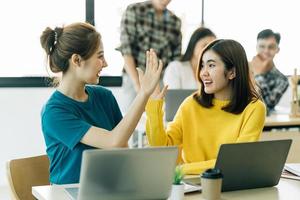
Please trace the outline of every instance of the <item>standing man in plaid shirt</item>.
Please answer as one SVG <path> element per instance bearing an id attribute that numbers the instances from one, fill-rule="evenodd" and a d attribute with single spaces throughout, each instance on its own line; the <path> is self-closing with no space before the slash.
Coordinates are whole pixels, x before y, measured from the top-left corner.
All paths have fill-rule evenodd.
<path id="1" fill-rule="evenodd" d="M 168 63 L 179 58 L 181 54 L 181 42 L 182 38 L 181 31 L 181 20 L 174 14 L 166 8 L 171 0 L 152 0 L 133 4 L 128 6 L 123 16 L 121 23 L 121 45 L 118 49 L 122 54 L 124 59 L 125 65 L 124 63 L 125 72 L 123 76 L 123 91 L 127 98 L 127 102 L 123 102 L 123 111 L 126 111 L 135 96 L 137 91 L 140 89 L 140 85 L 136 68 L 138 67 L 144 71 L 146 64 L 145 52 L 151 48 L 156 52 L 158 56 L 163 62 L 165 68 L 168 64 Z"/>
<path id="2" fill-rule="evenodd" d="M 257 40 L 257 52 L 258 54 L 254 57 L 250 63 L 250 68 L 251 66 L 256 81 L 260 87 L 262 96 L 265 103 L 267 107 L 268 113 L 273 110 L 276 105 L 288 87 L 289 83 L 287 77 L 284 75 L 276 68 L 273 60 L 275 56 L 279 51 L 279 45 L 281 37 L 279 33 L 275 33 L 270 29 L 266 29 L 258 33 Z"/>

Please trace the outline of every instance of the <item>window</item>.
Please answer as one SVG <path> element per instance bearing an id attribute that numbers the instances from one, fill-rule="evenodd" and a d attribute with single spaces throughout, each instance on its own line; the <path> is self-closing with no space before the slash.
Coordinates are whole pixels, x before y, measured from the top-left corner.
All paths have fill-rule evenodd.
<path id="1" fill-rule="evenodd" d="M 0 2 L 0 9 L 1 30 L 0 45 L 1 54 L 0 65 L 0 77 L 41 76 L 47 76 L 44 52 L 40 46 L 39 37 L 46 26 L 50 26 L 53 28 L 57 25 L 67 24 L 78 21 L 85 21 L 85 0 L 13 0 Z M 295 27 L 294 20 L 300 18 L 300 14 L 297 9 L 296 1 L 289 0 L 285 1 L 277 1 L 267 0 L 263 1 L 255 0 L 249 1 L 229 0 L 225 1 L 213 0 L 205 0 L 204 16 L 205 25 L 213 30 L 219 38 L 229 38 L 237 40 L 245 47 L 249 61 L 255 54 L 256 36 L 259 31 L 266 28 L 270 28 L 281 34 L 280 52 L 275 59 L 278 68 L 285 74 L 292 74 L 295 67 L 300 71 L 300 67 L 297 59 L 300 30 Z M 96 28 L 102 35 L 106 57 L 109 67 L 103 70 L 103 75 L 121 75 L 123 64 L 122 54 L 114 49 L 120 44 L 120 23 L 122 15 L 128 5 L 143 0 L 112 0 L 108 1 L 100 0 L 95 0 L 95 24 Z M 202 12 L 202 4 L 201 0 L 191 0 L 187 1 L 177 0 L 172 0 L 168 7 L 171 10 L 182 19 L 183 47 L 183 53 L 192 33 L 200 24 Z"/>
<path id="2" fill-rule="evenodd" d="M 272 29 L 274 32 L 278 32 L 281 34 L 280 51 L 275 58 L 276 67 L 282 72 L 287 75 L 293 74 L 293 69 L 297 67 L 299 74 L 300 70 L 300 65 L 297 58 L 299 53 L 298 46 L 299 48 L 299 38 L 300 32 L 299 28 L 296 28 L 295 20 L 300 18 L 300 14 L 298 10 L 297 2 L 290 0 L 284 1 L 264 0 L 266 1 L 256 0 L 247 1 L 231 0 L 222 1 L 216 0 L 207 0 L 205 3 L 205 9 L 204 13 L 205 17 L 205 24 L 215 32 L 218 38 L 228 38 L 237 40 L 244 46 L 249 60 L 256 54 L 256 38 L 258 33 L 262 30 L 268 28 Z"/>
<path id="3" fill-rule="evenodd" d="M 10 1 L 2 1 L 0 8 L 1 31 L 0 44 L 1 53 L 0 66 L 0 77 L 40 76 L 47 76 L 47 72 L 45 62 L 45 56 L 40 44 L 39 38 L 43 30 L 48 26 L 52 28 L 77 21 L 85 21 L 85 0 L 38 0 L 12 0 Z"/>

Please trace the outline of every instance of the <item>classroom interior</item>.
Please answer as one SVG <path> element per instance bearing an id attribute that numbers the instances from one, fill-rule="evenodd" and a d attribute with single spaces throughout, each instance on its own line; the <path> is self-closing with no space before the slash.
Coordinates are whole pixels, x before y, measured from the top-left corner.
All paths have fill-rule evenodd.
<path id="1" fill-rule="evenodd" d="M 45 0 L 41 1 L 27 0 L 17 0 L 0 2 L 0 20 L 3 27 L 0 39 L 1 43 L 0 50 L 2 57 L 0 61 L 0 119 L 1 123 L 0 130 L 2 138 L 0 142 L 0 199 L 14 199 L 11 195 L 11 189 L 7 177 L 7 162 L 10 160 L 47 154 L 41 127 L 40 113 L 44 104 L 55 89 L 47 84 L 46 77 L 54 75 L 47 69 L 43 52 L 39 44 L 39 37 L 44 27 L 67 24 L 78 21 L 87 21 L 93 24 L 102 35 L 108 67 L 103 70 L 100 79 L 100 84 L 112 91 L 118 103 L 122 107 L 124 96 L 122 92 L 122 71 L 124 62 L 121 53 L 115 50 L 120 42 L 120 21 L 125 8 L 132 3 L 141 2 L 141 0 L 112 0 L 108 1 L 82 0 Z M 182 53 L 186 49 L 188 41 L 193 31 L 201 25 L 212 29 L 218 38 L 229 38 L 237 40 L 244 46 L 249 60 L 255 55 L 256 41 L 256 35 L 261 29 L 269 28 L 281 34 L 280 51 L 275 59 L 276 67 L 288 78 L 296 74 L 299 79 L 296 89 L 298 102 L 296 109 L 291 109 L 295 92 L 290 85 L 282 96 L 273 113 L 266 118 L 261 141 L 288 139 L 293 140 L 286 163 L 300 163 L 300 69 L 298 62 L 298 46 L 300 32 L 295 21 L 300 15 L 298 11 L 297 2 L 290 0 L 284 1 L 258 0 L 246 1 L 230 0 L 224 1 L 208 0 L 191 0 L 187 1 L 171 0 L 168 8 L 182 19 Z M 281 178 L 279 186 L 248 191 L 239 191 L 223 195 L 224 199 L 298 199 L 291 193 L 300 195 L 300 180 Z M 129 141 L 129 146 L 133 148 L 143 148 L 148 146 L 145 130 L 145 116 L 143 115 L 136 129 L 136 138 Z M 186 194 L 184 199 L 199 199 L 199 194 Z M 253 194 L 258 196 L 253 198 Z"/>

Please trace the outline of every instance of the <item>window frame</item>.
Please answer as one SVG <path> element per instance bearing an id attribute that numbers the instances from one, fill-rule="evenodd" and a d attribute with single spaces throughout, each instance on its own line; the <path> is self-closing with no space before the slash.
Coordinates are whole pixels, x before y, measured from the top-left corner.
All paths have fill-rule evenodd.
<path id="1" fill-rule="evenodd" d="M 50 83 L 49 82 L 49 77 L 45 76 L 25 76 L 21 77 L 0 77 L 0 88 L 4 88 L 9 87 L 7 88 L 22 87 L 52 87 Z M 110 87 L 120 87 L 122 84 L 122 76 L 101 76 L 99 79 L 99 83 L 98 85 Z M 95 25 L 94 14 L 94 0 L 86 0 L 85 5 L 85 12 L 86 22 L 91 23 L 89 24 Z"/>

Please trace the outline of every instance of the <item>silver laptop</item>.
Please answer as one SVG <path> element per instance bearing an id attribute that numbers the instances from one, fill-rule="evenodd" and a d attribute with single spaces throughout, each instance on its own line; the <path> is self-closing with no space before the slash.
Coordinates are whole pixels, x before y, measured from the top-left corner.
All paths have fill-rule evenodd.
<path id="1" fill-rule="evenodd" d="M 222 187 L 222 191 L 228 191 L 259 188 L 264 187 L 269 187 L 277 185 L 280 179 L 281 175 L 289 150 L 292 140 L 288 139 L 289 140 L 278 140 L 257 142 L 226 144 L 221 145 L 215 166 L 215 168 L 221 169 L 223 176 Z M 187 179 L 184 181 L 191 184 L 200 185 L 200 177 Z"/>
<path id="2" fill-rule="evenodd" d="M 193 89 L 171 89 L 167 91 L 165 98 L 165 120 L 168 121 L 172 121 L 179 107 L 185 98 L 189 96 L 195 92 L 197 90 Z"/>
<path id="3" fill-rule="evenodd" d="M 83 156 L 80 176 L 79 191 L 73 188 L 66 188 L 66 190 L 73 199 L 86 200 L 112 200 L 163 199 L 167 199 L 170 193 L 178 151 L 177 147 L 162 147 L 160 148 L 126 149 L 100 150 L 87 150 L 83 152 Z"/>

